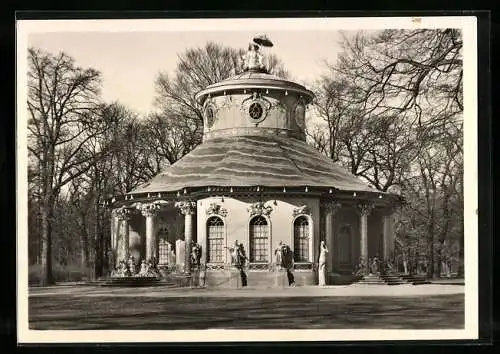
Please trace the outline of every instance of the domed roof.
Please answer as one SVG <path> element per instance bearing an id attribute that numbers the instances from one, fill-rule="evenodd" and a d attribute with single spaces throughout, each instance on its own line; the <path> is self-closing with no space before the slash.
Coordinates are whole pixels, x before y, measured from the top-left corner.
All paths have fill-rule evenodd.
<path id="1" fill-rule="evenodd" d="M 346 191 L 362 191 L 373 192 L 373 189 L 303 141 L 289 137 L 273 136 L 232 136 L 214 139 L 204 142 L 188 154 L 174 164 L 166 168 L 150 181 L 133 190 L 130 194 L 169 192 L 180 190 L 184 188 L 210 186 L 249 186 L 288 187 L 301 186 L 334 188 Z"/>
<path id="2" fill-rule="evenodd" d="M 313 92 L 307 89 L 303 86 L 295 82 L 287 80 L 265 72 L 249 70 L 233 76 L 229 78 L 208 86 L 203 90 L 197 93 L 195 96 L 196 101 L 201 104 L 208 95 L 212 95 L 226 91 L 227 92 L 232 90 L 245 89 L 251 90 L 256 88 L 260 89 L 279 90 L 296 92 L 304 96 L 306 103 L 310 103 L 314 96 Z"/>

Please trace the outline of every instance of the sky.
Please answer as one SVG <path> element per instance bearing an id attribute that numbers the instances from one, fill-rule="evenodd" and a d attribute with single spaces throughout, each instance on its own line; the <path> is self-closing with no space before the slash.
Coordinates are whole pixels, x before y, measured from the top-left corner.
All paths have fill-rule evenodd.
<path id="1" fill-rule="evenodd" d="M 134 32 L 75 32 L 65 31 L 38 33 L 29 33 L 27 45 L 39 48 L 55 54 L 62 51 L 74 58 L 77 64 L 83 67 L 91 67 L 100 71 L 102 75 L 102 98 L 108 102 L 117 100 L 138 113 L 145 114 L 153 109 L 154 89 L 154 81 L 160 71 L 172 73 L 177 65 L 177 56 L 189 48 L 203 47 L 210 40 L 230 47 L 246 49 L 252 38 L 258 33 L 254 31 L 186 31 Z M 334 62 L 340 50 L 339 42 L 342 36 L 337 30 L 307 31 L 266 31 L 265 33 L 274 43 L 273 48 L 262 48 L 268 53 L 274 53 L 283 61 L 293 80 L 308 86 L 316 78 L 326 71 L 325 61 Z"/>

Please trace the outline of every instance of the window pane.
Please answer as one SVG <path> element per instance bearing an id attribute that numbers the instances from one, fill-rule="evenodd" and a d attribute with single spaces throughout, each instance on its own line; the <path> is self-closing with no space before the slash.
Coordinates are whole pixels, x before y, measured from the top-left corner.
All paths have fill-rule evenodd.
<path id="1" fill-rule="evenodd" d="M 268 262 L 269 259 L 268 254 L 268 227 L 266 219 L 261 216 L 253 218 L 250 222 L 250 262 L 261 263 Z"/>
<path id="2" fill-rule="evenodd" d="M 223 222 L 220 218 L 216 217 L 212 217 L 207 220 L 207 262 L 212 263 L 220 263 L 224 261 L 223 257 L 224 243 L 224 226 Z"/>
<path id="3" fill-rule="evenodd" d="M 166 241 L 168 232 L 166 228 L 165 227 L 161 227 L 158 231 L 158 240 L 159 238 L 158 251 L 159 258 L 158 260 L 159 264 L 168 264 L 168 254 L 170 250 L 168 246 L 170 244 Z"/>
<path id="4" fill-rule="evenodd" d="M 294 225 L 294 260 L 297 262 L 309 262 L 309 227 L 309 223 L 306 217 L 301 216 L 295 220 Z"/>

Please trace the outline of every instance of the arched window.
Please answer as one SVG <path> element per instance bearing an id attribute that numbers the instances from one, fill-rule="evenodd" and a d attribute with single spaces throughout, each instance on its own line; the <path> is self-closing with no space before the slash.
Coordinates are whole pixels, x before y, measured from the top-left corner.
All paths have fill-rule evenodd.
<path id="1" fill-rule="evenodd" d="M 212 216 L 207 221 L 207 263 L 220 263 L 224 261 L 223 255 L 224 247 L 224 224 L 220 217 Z"/>
<path id="2" fill-rule="evenodd" d="M 258 216 L 253 218 L 250 222 L 250 233 L 249 237 L 250 241 L 250 262 L 257 263 L 264 263 L 269 261 L 269 247 L 268 243 L 269 237 L 268 224 L 266 219 L 262 216 Z"/>
<path id="3" fill-rule="evenodd" d="M 159 264 L 168 264 L 169 262 L 169 255 L 170 249 L 169 244 L 167 241 L 168 234 L 168 230 L 165 226 L 161 226 L 158 230 L 157 232 L 158 248 L 158 260 Z"/>
<path id="4" fill-rule="evenodd" d="M 295 220 L 294 225 L 294 260 L 297 262 L 309 262 L 309 248 L 310 234 L 309 223 L 308 218 L 304 216 L 300 216 Z"/>

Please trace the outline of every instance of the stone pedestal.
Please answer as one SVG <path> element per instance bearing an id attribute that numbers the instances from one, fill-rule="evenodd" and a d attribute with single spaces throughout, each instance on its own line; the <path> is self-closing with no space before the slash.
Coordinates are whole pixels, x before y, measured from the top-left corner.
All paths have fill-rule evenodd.
<path id="1" fill-rule="evenodd" d="M 236 269 L 232 269 L 226 273 L 228 273 L 228 283 L 230 288 L 241 288 L 242 286 L 240 271 Z"/>
<path id="2" fill-rule="evenodd" d="M 196 287 L 200 286 L 199 280 L 200 272 L 197 268 L 191 270 L 191 277 L 192 275 L 191 282 L 191 286 Z"/>
<path id="3" fill-rule="evenodd" d="M 184 269 L 185 263 L 186 245 L 185 241 L 178 239 L 175 244 L 176 248 L 176 263 L 174 263 L 182 269 Z"/>
<path id="4" fill-rule="evenodd" d="M 198 283 L 200 287 L 204 287 L 205 286 L 206 272 L 206 271 L 203 266 L 198 272 Z"/>
<path id="5" fill-rule="evenodd" d="M 276 280 L 275 284 L 278 288 L 279 287 L 283 288 L 288 286 L 288 282 L 287 273 L 285 269 L 280 269 L 275 271 L 275 278 L 276 276 L 275 282 Z"/>

